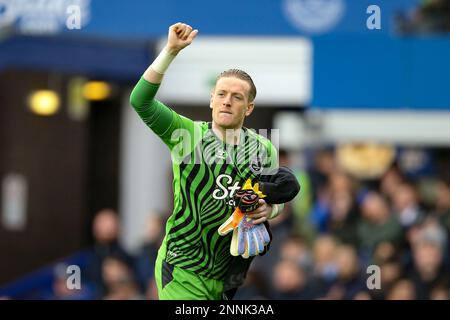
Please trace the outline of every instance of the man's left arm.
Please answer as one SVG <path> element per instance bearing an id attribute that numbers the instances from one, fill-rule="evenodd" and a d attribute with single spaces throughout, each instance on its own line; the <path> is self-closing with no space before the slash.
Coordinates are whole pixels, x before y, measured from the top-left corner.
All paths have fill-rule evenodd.
<path id="1" fill-rule="evenodd" d="M 253 218 L 254 224 L 258 224 L 274 218 L 278 216 L 284 207 L 284 204 L 290 201 L 296 197 L 300 190 L 300 184 L 290 169 L 286 167 L 278 167 L 273 174 L 265 175 L 260 175 L 259 185 L 259 189 L 266 197 L 259 199 L 259 207 L 254 211 L 248 214 Z"/>
<path id="2" fill-rule="evenodd" d="M 286 167 L 279 167 L 277 152 L 272 143 L 268 142 L 268 154 L 269 164 L 260 176 L 259 179 L 259 189 L 266 197 L 260 200 L 260 206 L 250 214 L 254 220 L 255 225 L 274 218 L 280 214 L 285 204 L 296 197 L 300 190 L 300 186 L 298 180 L 290 169 Z"/>

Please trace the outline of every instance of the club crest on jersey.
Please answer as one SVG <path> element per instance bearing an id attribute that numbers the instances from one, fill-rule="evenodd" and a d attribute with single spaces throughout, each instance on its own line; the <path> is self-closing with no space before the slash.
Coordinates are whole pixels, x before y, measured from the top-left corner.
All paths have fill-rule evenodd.
<path id="1" fill-rule="evenodd" d="M 227 157 L 227 152 L 223 149 L 218 149 L 216 155 L 216 157 L 222 159 L 226 159 Z"/>
<path id="2" fill-rule="evenodd" d="M 261 173 L 262 169 L 262 164 L 260 159 L 259 158 L 255 158 L 251 160 L 249 165 L 250 169 L 253 173 L 257 174 Z"/>

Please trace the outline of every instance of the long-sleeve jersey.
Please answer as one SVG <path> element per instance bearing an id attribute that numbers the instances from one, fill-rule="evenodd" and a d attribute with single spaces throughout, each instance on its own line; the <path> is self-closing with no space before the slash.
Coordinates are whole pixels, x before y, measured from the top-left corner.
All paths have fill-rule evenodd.
<path id="1" fill-rule="evenodd" d="M 246 128 L 241 128 L 239 144 L 235 145 L 227 144 L 214 133 L 210 122 L 193 121 L 179 114 L 154 98 L 160 85 L 151 83 L 141 78 L 132 92 L 130 98 L 131 104 L 145 124 L 167 145 L 171 152 L 173 172 L 174 209 L 166 224 L 166 233 L 163 245 L 166 249 L 165 259 L 168 263 L 191 271 L 208 278 L 223 280 L 232 257 L 229 250 L 231 239 L 231 233 L 225 236 L 219 236 L 217 229 L 234 211 L 233 194 L 241 188 L 248 178 L 256 182 L 260 174 L 266 169 L 277 167 L 277 152 L 272 143 L 267 139 Z"/>

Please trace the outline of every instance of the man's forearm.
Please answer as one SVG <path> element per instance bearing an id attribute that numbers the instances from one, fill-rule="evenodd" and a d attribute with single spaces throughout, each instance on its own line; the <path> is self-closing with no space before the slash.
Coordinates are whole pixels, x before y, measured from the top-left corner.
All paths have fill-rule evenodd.
<path id="1" fill-rule="evenodd" d="M 198 32 L 198 30 L 193 30 L 191 26 L 183 23 L 177 23 L 169 27 L 168 40 L 166 45 L 152 64 L 143 74 L 143 78 L 149 82 L 155 84 L 160 84 L 166 71 L 173 60 L 181 50 L 192 43 Z"/>
<path id="2" fill-rule="evenodd" d="M 160 74 L 153 70 L 151 66 L 149 66 L 143 75 L 143 78 L 147 81 L 154 84 L 160 84 L 162 81 L 164 75 L 162 74 Z"/>

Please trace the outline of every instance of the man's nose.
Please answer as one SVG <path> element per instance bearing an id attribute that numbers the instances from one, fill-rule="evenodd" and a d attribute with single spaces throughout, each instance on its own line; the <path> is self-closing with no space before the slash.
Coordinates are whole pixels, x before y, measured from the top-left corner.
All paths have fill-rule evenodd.
<path id="1" fill-rule="evenodd" d="M 224 98 L 223 103 L 225 106 L 231 106 L 231 97 L 228 95 Z"/>

